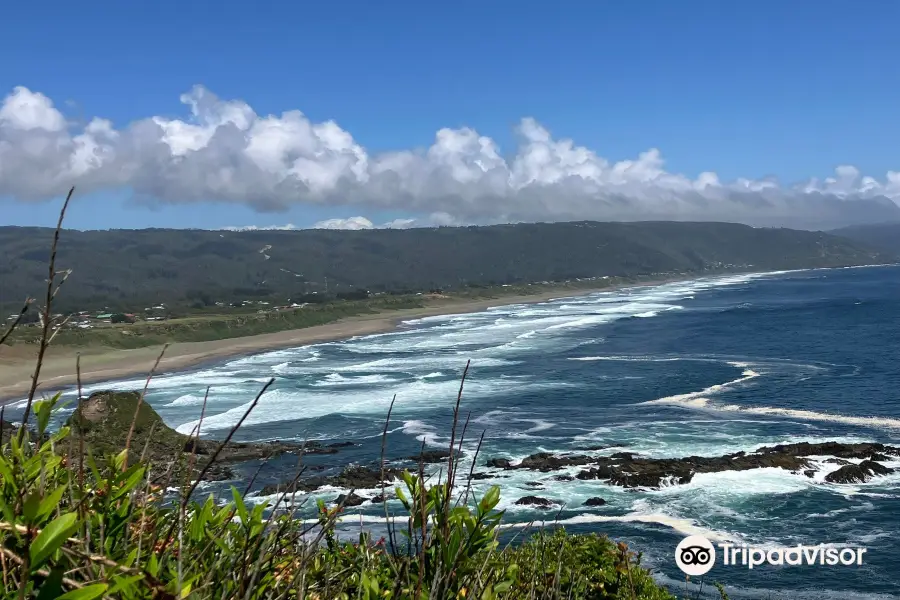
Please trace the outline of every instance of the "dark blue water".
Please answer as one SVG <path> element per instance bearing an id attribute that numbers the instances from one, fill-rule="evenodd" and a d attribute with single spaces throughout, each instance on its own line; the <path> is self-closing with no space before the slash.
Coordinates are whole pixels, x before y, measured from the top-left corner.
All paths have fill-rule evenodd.
<path id="1" fill-rule="evenodd" d="M 803 441 L 878 441 L 900 445 L 900 349 L 900 268 L 884 267 L 725 277 L 630 290 L 409 322 L 399 332 L 243 358 L 195 372 L 161 376 L 151 386 L 150 400 L 169 423 L 188 433 L 195 424 L 206 386 L 212 386 L 204 435 L 220 435 L 238 419 L 259 387 L 270 375 L 278 378 L 242 431 L 245 439 L 316 439 L 359 443 L 335 456 L 310 457 L 309 462 L 333 470 L 347 463 L 377 463 L 386 409 L 395 393 L 398 399 L 389 428 L 389 458 L 415 455 L 423 440 L 429 447 L 447 446 L 451 408 L 466 359 L 473 362 L 462 405 L 472 416 L 464 448 L 472 457 L 477 436 L 486 433 L 478 470 L 489 456 L 520 458 L 538 451 L 566 451 L 595 444 L 618 444 L 627 450 L 655 457 L 712 456 L 779 443 Z M 690 484 L 657 490 L 628 491 L 598 482 L 552 480 L 558 473 L 496 472 L 493 479 L 476 482 L 479 490 L 498 482 L 510 523 L 550 518 L 549 514 L 513 504 L 523 495 L 539 495 L 560 503 L 559 520 L 573 531 L 599 531 L 632 544 L 665 582 L 681 591 L 684 578 L 673 562 L 674 547 L 684 536 L 695 533 L 768 548 L 820 543 L 847 544 L 868 549 L 863 566 L 761 567 L 753 570 L 717 565 L 704 580 L 725 582 L 732 597 L 874 598 L 900 596 L 900 475 L 889 475 L 858 486 L 825 484 L 824 475 L 837 466 L 823 464 L 814 479 L 777 469 L 699 475 Z M 287 459 L 269 465 L 260 473 L 262 483 L 287 478 L 293 466 Z M 363 506 L 356 510 L 375 528 L 381 508 Z M 587 508 L 581 504 L 592 495 L 607 499 L 605 507 Z M 117 388 L 141 387 L 142 381 L 112 383 Z M 316 494 L 331 501 L 340 491 L 331 489 Z"/>

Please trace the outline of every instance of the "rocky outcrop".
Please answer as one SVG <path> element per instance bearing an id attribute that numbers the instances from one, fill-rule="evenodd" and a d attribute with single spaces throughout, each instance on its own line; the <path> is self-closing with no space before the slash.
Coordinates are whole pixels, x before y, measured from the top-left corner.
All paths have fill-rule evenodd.
<path id="1" fill-rule="evenodd" d="M 450 455 L 450 450 L 428 450 L 421 453 L 421 454 L 408 457 L 408 459 L 417 463 L 420 462 L 428 464 L 439 463 L 448 459 Z M 462 457 L 463 453 L 457 453 L 454 457 Z"/>
<path id="2" fill-rule="evenodd" d="M 843 480 L 866 481 L 872 477 L 888 473 L 892 470 L 875 461 L 900 456 L 900 448 L 874 443 L 845 444 L 837 442 L 815 443 L 802 442 L 761 448 L 752 453 L 742 452 L 716 457 L 695 456 L 667 459 L 645 458 L 630 452 L 621 452 L 599 457 L 580 454 L 552 454 L 544 452 L 534 454 L 513 465 L 506 459 L 492 459 L 488 465 L 508 469 L 526 469 L 546 472 L 573 466 L 585 467 L 575 476 L 581 480 L 600 480 L 627 488 L 658 488 L 663 486 L 689 483 L 696 474 L 729 471 L 739 471 L 762 468 L 779 468 L 813 477 L 816 470 L 811 456 L 830 456 L 832 461 L 864 460 L 860 465 L 849 464 L 826 477 L 826 481 L 839 483 Z"/>
<path id="3" fill-rule="evenodd" d="M 222 441 L 210 439 L 200 439 L 179 433 L 165 424 L 159 414 L 146 402 L 141 402 L 139 392 L 100 391 L 85 397 L 67 422 L 76 437 L 83 435 L 87 449 L 99 460 L 123 450 L 131 427 L 134 422 L 129 461 L 134 462 L 142 456 L 151 464 L 151 479 L 159 481 L 169 477 L 179 480 L 172 472 L 193 463 L 193 476 L 199 475 Z M 235 478 L 235 473 L 229 465 L 250 460 L 262 459 L 287 453 L 302 454 L 335 454 L 342 447 L 353 442 L 327 445 L 316 442 L 297 443 L 293 442 L 270 441 L 255 443 L 232 442 L 225 446 L 203 476 L 204 480 L 217 481 Z"/>
<path id="4" fill-rule="evenodd" d="M 516 505 L 520 505 L 533 506 L 546 509 L 552 507 L 556 504 L 555 502 L 545 498 L 536 496 L 524 496 L 515 502 Z"/>
<path id="5" fill-rule="evenodd" d="M 875 476 L 883 476 L 894 472 L 894 470 L 879 463 L 872 460 L 865 460 L 857 464 L 852 464 L 843 466 L 837 470 L 826 475 L 825 480 L 831 483 L 838 483 L 842 484 L 851 483 L 864 483 L 870 480 Z"/>
<path id="6" fill-rule="evenodd" d="M 597 497 L 593 497 L 588 499 L 584 502 L 584 506 L 591 507 L 602 506 L 606 504 L 606 502 L 603 498 Z"/>
<path id="7" fill-rule="evenodd" d="M 339 495 L 333 502 L 338 505 L 343 504 L 344 507 L 351 507 L 358 506 L 364 503 L 367 499 L 354 493 L 350 493 L 349 495 L 345 494 Z"/>

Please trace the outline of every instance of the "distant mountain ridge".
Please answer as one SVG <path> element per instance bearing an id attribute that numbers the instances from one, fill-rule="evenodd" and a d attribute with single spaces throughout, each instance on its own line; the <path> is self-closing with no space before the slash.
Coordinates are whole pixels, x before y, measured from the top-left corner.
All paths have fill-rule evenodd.
<path id="1" fill-rule="evenodd" d="M 900 255 L 900 223 L 876 223 L 850 226 L 834 230 L 829 233 L 861 243 L 890 254 Z"/>
<path id="2" fill-rule="evenodd" d="M 61 311 L 101 306 L 132 308 L 163 302 L 173 304 L 242 298 L 285 298 L 311 292 L 331 293 L 359 288 L 375 291 L 457 289 L 461 286 L 553 281 L 602 276 L 633 276 L 657 273 L 695 272 L 724 267 L 751 270 L 768 270 L 855 265 L 893 262 L 897 253 L 874 249 L 865 242 L 819 232 L 757 228 L 731 223 L 696 222 L 581 222 L 359 231 L 300 230 L 290 231 L 219 231 L 160 229 L 92 231 L 65 230 L 61 239 L 57 266 L 74 269 L 61 296 Z M 20 304 L 25 295 L 40 297 L 52 233 L 50 228 L 0 227 L 0 298 L 6 308 Z"/>

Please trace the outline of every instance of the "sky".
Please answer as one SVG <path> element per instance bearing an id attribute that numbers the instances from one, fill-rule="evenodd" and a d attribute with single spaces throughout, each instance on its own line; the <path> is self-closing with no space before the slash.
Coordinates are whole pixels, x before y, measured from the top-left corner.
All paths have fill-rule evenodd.
<path id="1" fill-rule="evenodd" d="M 567 2 L 316 2 L 52 2 L 7 4 L 0 19 L 0 211 L 0 225 L 54 225 L 62 196 L 72 184 L 78 188 L 66 222 L 73 228 L 371 227 L 571 220 L 729 220 L 757 225 L 826 228 L 850 223 L 900 219 L 900 121 L 898 114 L 900 37 L 896 33 L 900 4 L 891 0 L 721 2 L 717 1 Z"/>

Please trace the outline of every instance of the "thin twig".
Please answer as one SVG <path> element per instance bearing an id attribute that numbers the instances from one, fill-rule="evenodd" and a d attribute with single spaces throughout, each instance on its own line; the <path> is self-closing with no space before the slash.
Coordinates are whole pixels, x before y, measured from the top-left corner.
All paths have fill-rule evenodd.
<path id="1" fill-rule="evenodd" d="M 165 344 L 157 358 L 145 382 L 145 385 L 139 398 L 131 424 L 126 438 L 125 447 L 126 459 L 123 463 L 123 470 L 127 468 L 128 461 L 127 457 L 137 420 L 147 391 L 151 380 L 162 359 L 164 354 L 168 347 L 168 344 Z"/>
<path id="2" fill-rule="evenodd" d="M 28 307 L 35 301 L 31 298 L 27 298 L 24 303 L 19 313 L 4 333 L 0 338 L 0 346 L 4 343 L 13 332 L 21 321 L 24 316 L 27 313 Z"/>
<path id="3" fill-rule="evenodd" d="M 33 401 L 38 387 L 40 374 L 46 350 L 49 345 L 53 296 L 55 295 L 54 284 L 56 273 L 55 266 L 59 239 L 66 210 L 75 189 L 73 185 L 68 193 L 61 209 L 51 248 L 49 264 L 45 306 L 43 307 L 42 322 L 42 331 L 35 368 L 22 420 L 22 429 L 19 433 L 20 436 L 24 435 L 24 431 L 28 421 Z"/>
<path id="4" fill-rule="evenodd" d="M 382 436 L 380 460 L 381 470 L 380 476 L 381 482 L 381 492 L 382 500 L 388 532 L 388 538 L 391 548 L 391 555 L 396 555 L 396 549 L 394 539 L 394 533 L 391 522 L 388 506 L 385 483 L 385 457 L 388 429 L 392 412 L 396 399 L 396 393 L 393 397 L 389 407 Z M 396 569 L 393 564 L 393 559 L 390 562 L 396 573 Z"/>
<path id="5" fill-rule="evenodd" d="M 78 413 L 78 417 L 77 421 L 78 425 L 79 443 L 79 464 L 78 473 L 80 493 L 84 494 L 84 446 L 83 399 L 82 384 L 80 362 L 81 355 L 79 351 L 76 357 L 76 375 L 77 381 L 78 405 L 77 409 Z"/>
<path id="6" fill-rule="evenodd" d="M 192 486 L 187 496 L 189 498 L 197 486 L 216 460 L 218 456 L 244 422 L 255 408 L 263 395 L 274 382 L 276 378 L 270 378 L 257 395 L 239 421 L 231 429 L 226 437 L 207 462 Z M 187 501 L 186 497 L 183 502 Z"/>

